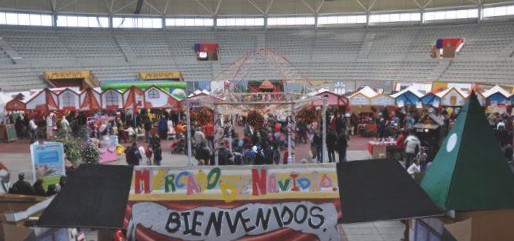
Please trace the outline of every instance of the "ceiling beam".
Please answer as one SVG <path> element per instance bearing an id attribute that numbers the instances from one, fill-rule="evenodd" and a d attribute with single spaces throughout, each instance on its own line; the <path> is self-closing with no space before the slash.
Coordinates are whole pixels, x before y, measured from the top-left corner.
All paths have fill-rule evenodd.
<path id="1" fill-rule="evenodd" d="M 171 0 L 166 0 L 163 11 L 163 15 L 166 15 L 167 13 L 169 2 Z"/>
<path id="2" fill-rule="evenodd" d="M 248 0 L 246 1 L 255 8 L 262 14 L 264 14 L 264 11 L 252 0 Z"/>
<path id="3" fill-rule="evenodd" d="M 141 11 L 144 1 L 145 0 L 138 0 L 137 3 L 136 8 L 134 12 L 134 14 L 139 14 Z"/>
<path id="4" fill-rule="evenodd" d="M 106 8 L 109 12 L 111 15 L 112 11 L 112 4 L 111 6 L 108 2 L 108 0 L 103 0 L 104 4 Z M 115 0 L 111 0 L 113 1 Z"/>
<path id="5" fill-rule="evenodd" d="M 163 15 L 163 12 L 154 6 L 150 1 L 151 0 L 144 0 L 142 1 L 152 9 L 161 15 Z"/>
<path id="6" fill-rule="evenodd" d="M 132 1 L 117 9 L 113 11 L 113 13 L 117 13 L 125 9 L 138 2 L 138 0 L 133 0 L 135 1 Z"/>
<path id="7" fill-rule="evenodd" d="M 195 2 L 199 5 L 206 11 L 212 15 L 214 15 L 214 12 L 210 9 L 203 3 L 199 0 L 195 0 Z"/>
<path id="8" fill-rule="evenodd" d="M 265 13 L 265 15 L 267 15 L 271 9 L 272 6 L 274 2 L 274 0 L 270 0 L 268 3 Z"/>
<path id="9" fill-rule="evenodd" d="M 423 9 L 423 8 L 420 3 L 416 0 L 412 0 L 412 2 L 413 2 L 417 5 L 419 9 Z"/>
<path id="10" fill-rule="evenodd" d="M 316 9 L 315 11 L 314 8 L 309 5 L 309 4 L 304 1 L 306 0 L 300 0 L 311 12 L 316 13 Z"/>
<path id="11" fill-rule="evenodd" d="M 79 0 L 73 0 L 71 1 L 70 1 L 67 3 L 55 9 L 57 10 L 54 11 L 59 11 L 64 9 L 69 6 L 77 2 Z"/>
<path id="12" fill-rule="evenodd" d="M 429 0 L 424 4 L 423 9 L 427 8 L 432 2 L 434 0 Z"/>
<path id="13" fill-rule="evenodd" d="M 364 11 L 368 12 L 367 8 L 364 6 L 360 0 L 354 0 L 358 3 L 359 7 L 360 5 L 361 7 Z"/>
<path id="14" fill-rule="evenodd" d="M 325 2 L 325 0 L 322 0 L 320 4 L 318 6 L 315 13 L 318 14 L 320 11 Z"/>
<path id="15" fill-rule="evenodd" d="M 51 10 L 54 12 L 56 12 L 57 4 L 57 0 L 49 0 L 50 6 L 51 6 Z"/>
<path id="16" fill-rule="evenodd" d="M 223 1 L 224 0 L 219 0 L 216 7 L 214 15 L 216 15 L 217 16 L 219 12 L 220 8 L 221 10 L 221 5 Z"/>
<path id="17" fill-rule="evenodd" d="M 376 0 L 372 0 L 367 10 L 369 13 L 371 11 L 374 6 L 376 2 Z"/>

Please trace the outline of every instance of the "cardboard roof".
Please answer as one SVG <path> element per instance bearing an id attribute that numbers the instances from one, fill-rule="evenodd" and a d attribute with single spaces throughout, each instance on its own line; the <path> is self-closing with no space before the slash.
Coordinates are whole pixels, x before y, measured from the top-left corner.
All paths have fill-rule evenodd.
<path id="1" fill-rule="evenodd" d="M 352 94 L 347 97 L 350 98 L 351 98 L 359 94 L 363 95 L 368 98 L 371 98 L 379 94 L 369 86 L 366 86 L 364 87 Z"/>
<path id="2" fill-rule="evenodd" d="M 493 209 L 514 208 L 514 177 L 486 119 L 485 114 L 477 99 L 476 95 L 472 93 L 460 113 L 454 126 L 446 137 L 433 162 L 421 182 L 421 186 L 429 195 L 435 203 L 445 210 L 480 210 Z"/>
<path id="3" fill-rule="evenodd" d="M 82 164 L 69 179 L 67 185 L 54 199 L 40 217 L 39 226 L 44 227 L 75 227 L 108 228 L 121 228 L 123 225 L 123 220 L 131 185 L 133 168 L 128 166 L 90 165 Z"/>
<path id="4" fill-rule="evenodd" d="M 503 88 L 498 85 L 495 85 L 495 86 L 488 90 L 482 93 L 482 95 L 486 98 L 487 98 L 496 93 L 500 93 L 501 94 L 506 98 L 510 97 L 511 95 L 510 93 Z"/>
<path id="5" fill-rule="evenodd" d="M 459 94 L 462 98 L 466 98 L 467 96 L 468 95 L 459 89 L 454 87 L 450 87 L 452 88 L 449 88 L 437 93 L 436 95 L 441 98 L 443 98 L 447 95 L 453 91 L 454 91 Z"/>
<path id="6" fill-rule="evenodd" d="M 390 95 L 394 98 L 398 98 L 397 97 L 402 95 L 408 92 L 412 93 L 413 94 L 418 98 L 422 98 L 423 96 L 424 95 L 415 88 L 411 86 L 409 86 L 409 87 L 402 90 L 396 93 Z"/>
<path id="7" fill-rule="evenodd" d="M 442 211 L 431 201 L 429 197 L 397 161 L 391 160 L 377 159 L 338 163 L 337 168 L 338 181 L 342 212 L 342 222 L 346 223 L 367 222 L 381 220 L 406 219 L 414 217 L 424 217 L 442 214 Z"/>

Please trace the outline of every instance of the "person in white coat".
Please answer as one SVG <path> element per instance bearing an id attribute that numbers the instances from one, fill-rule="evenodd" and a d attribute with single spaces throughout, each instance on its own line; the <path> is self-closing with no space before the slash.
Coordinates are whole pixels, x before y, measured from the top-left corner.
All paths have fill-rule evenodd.
<path id="1" fill-rule="evenodd" d="M 412 129 L 404 142 L 405 146 L 405 167 L 408 168 L 419 150 L 421 149 L 421 143 L 420 141 L 415 134 L 415 133 Z"/>

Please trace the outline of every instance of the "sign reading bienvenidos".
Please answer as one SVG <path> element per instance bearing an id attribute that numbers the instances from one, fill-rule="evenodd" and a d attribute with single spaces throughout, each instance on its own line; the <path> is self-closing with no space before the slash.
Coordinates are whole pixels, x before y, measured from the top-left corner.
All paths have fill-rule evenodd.
<path id="1" fill-rule="evenodd" d="M 268 234 L 287 228 L 291 232 L 298 232 L 302 235 L 312 235 L 319 240 L 335 240 L 339 238 L 337 228 L 339 208 L 339 193 L 335 165 L 278 166 L 198 167 L 183 168 L 161 167 L 135 167 L 130 198 L 131 206 L 127 229 L 130 240 L 162 240 L 162 235 L 175 239 L 192 240 L 236 240 L 247 235 L 262 236 L 263 241 Z M 188 203 L 186 207 L 177 203 Z M 157 237 L 152 239 L 147 237 Z"/>

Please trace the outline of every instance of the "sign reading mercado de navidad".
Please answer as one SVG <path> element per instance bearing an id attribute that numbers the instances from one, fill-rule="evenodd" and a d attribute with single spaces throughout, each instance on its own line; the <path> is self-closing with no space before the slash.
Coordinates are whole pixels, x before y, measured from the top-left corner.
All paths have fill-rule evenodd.
<path id="1" fill-rule="evenodd" d="M 125 219 L 125 223 L 129 240 L 151 241 L 182 240 L 236 240 L 250 235 L 256 240 L 318 240 L 322 241 L 339 240 L 337 225 L 341 215 L 337 175 L 335 167 L 331 165 L 303 165 L 284 168 L 269 166 L 248 168 L 244 167 L 194 167 L 184 168 L 162 167 L 136 167 L 134 171 L 132 187 Z"/>

